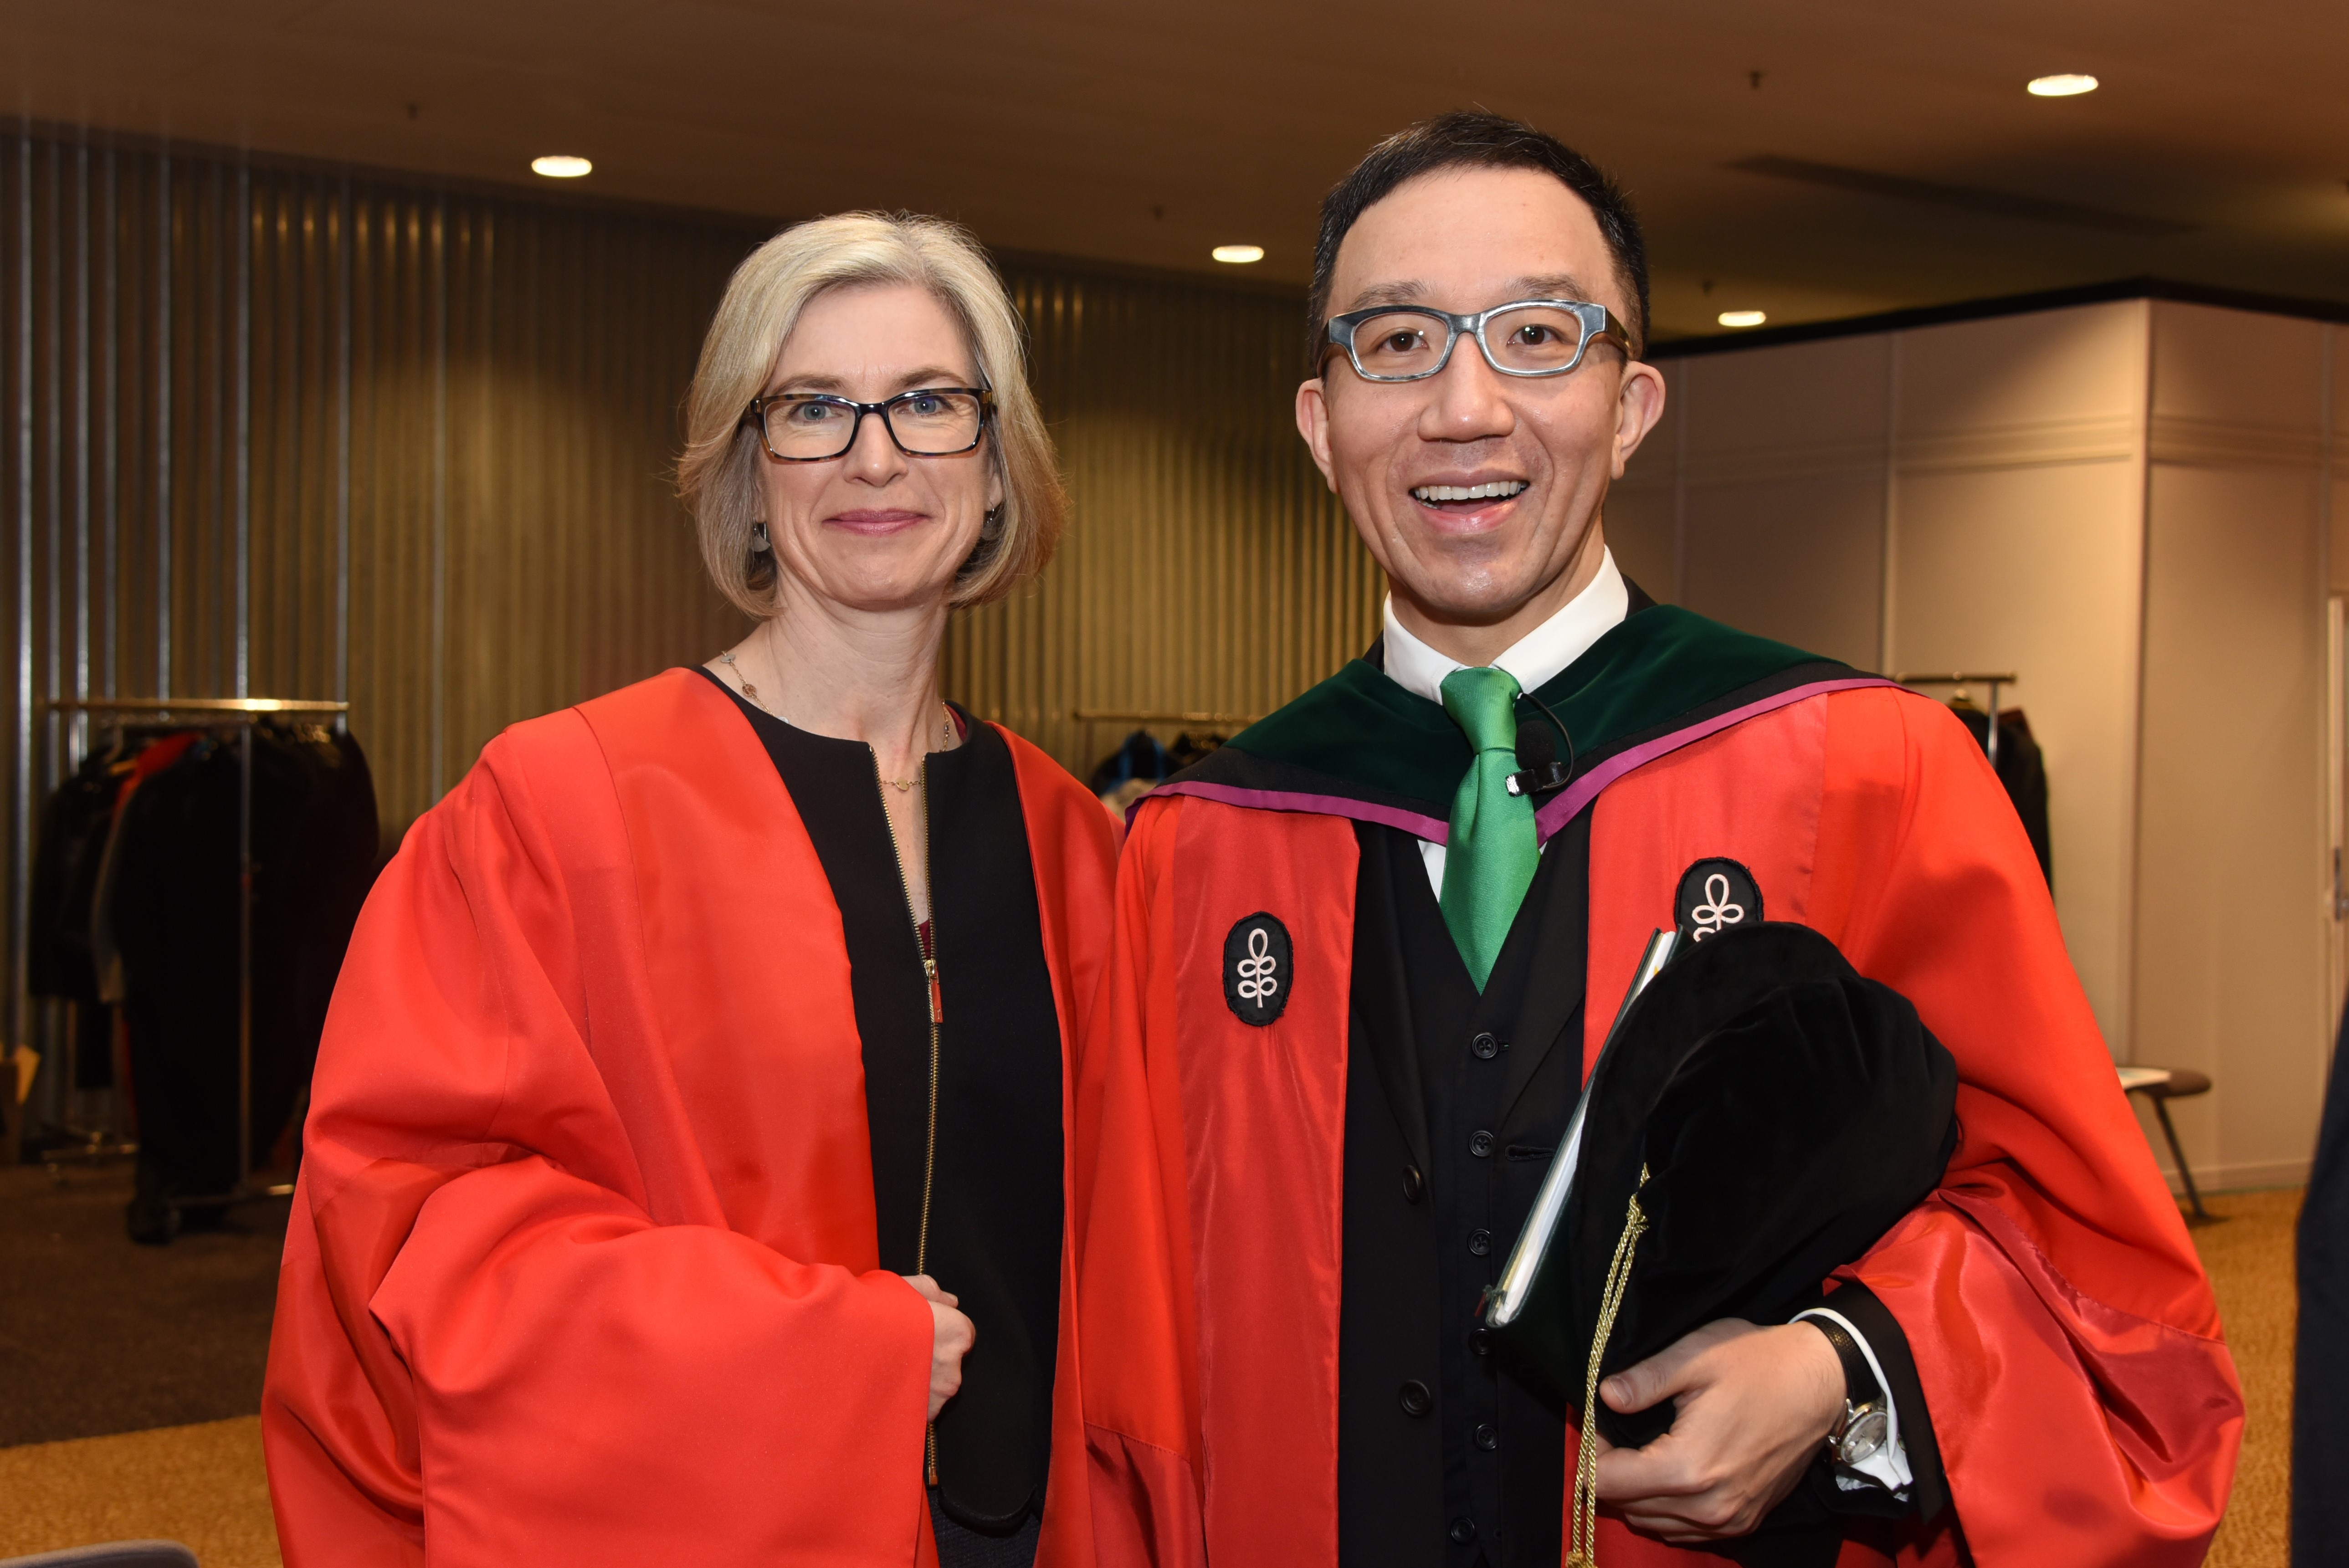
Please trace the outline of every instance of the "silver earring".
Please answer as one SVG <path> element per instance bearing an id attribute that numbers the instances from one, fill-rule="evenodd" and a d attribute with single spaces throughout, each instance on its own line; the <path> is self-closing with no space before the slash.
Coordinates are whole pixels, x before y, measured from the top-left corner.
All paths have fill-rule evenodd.
<path id="1" fill-rule="evenodd" d="M 985 540 L 993 540 L 1000 537 L 1004 528 L 1005 506 L 1000 505 L 988 510 L 983 518 L 981 537 Z"/>
<path id="2" fill-rule="evenodd" d="M 771 546 L 767 526 L 763 521 L 754 522 L 751 531 L 751 541 L 750 549 L 752 553 L 761 553 L 771 552 Z"/>

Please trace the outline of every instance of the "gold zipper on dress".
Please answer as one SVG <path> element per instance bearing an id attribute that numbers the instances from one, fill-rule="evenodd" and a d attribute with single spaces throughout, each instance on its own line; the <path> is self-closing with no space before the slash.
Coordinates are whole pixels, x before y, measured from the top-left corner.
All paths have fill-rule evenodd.
<path id="1" fill-rule="evenodd" d="M 936 955 L 936 903 L 926 937 L 915 913 L 901 851 L 895 854 L 904 901 L 924 969 L 929 1028 L 928 1095 L 925 1165 L 916 1252 L 916 1274 L 926 1274 L 926 1251 L 934 1186 L 941 1050 L 942 994 L 938 980 Z M 922 848 L 926 885 L 931 885 L 926 756 L 920 764 L 924 828 Z M 937 1485 L 936 1430 L 934 1421 L 926 1431 L 926 1484 Z M 874 760 L 876 785 L 887 821 L 887 799 L 875 752 Z"/>

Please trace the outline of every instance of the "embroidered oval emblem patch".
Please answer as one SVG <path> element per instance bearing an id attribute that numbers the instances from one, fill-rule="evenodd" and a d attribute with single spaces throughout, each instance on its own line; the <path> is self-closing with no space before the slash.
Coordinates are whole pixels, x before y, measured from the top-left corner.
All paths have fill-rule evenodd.
<path id="1" fill-rule="evenodd" d="M 1685 871 L 1679 882 L 1674 908 L 1676 924 L 1682 941 L 1701 941 L 1730 926 L 1760 923 L 1764 918 L 1761 891 L 1749 870 L 1733 860 L 1715 857 L 1697 861 Z"/>
<path id="2" fill-rule="evenodd" d="M 1224 944 L 1223 980 L 1226 1003 L 1241 1021 L 1251 1026 L 1267 1026 L 1280 1016 L 1290 995 L 1294 954 L 1289 935 L 1282 923 L 1271 913 L 1260 912 L 1243 918 L 1232 927 Z"/>

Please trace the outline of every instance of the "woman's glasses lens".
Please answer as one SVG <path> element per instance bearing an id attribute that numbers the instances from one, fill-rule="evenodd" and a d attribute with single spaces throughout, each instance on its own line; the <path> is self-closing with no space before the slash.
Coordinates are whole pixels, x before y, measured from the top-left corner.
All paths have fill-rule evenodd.
<path id="1" fill-rule="evenodd" d="M 952 455 L 970 449 L 979 438 L 983 418 L 982 400 L 977 396 L 960 391 L 916 390 L 889 400 L 880 410 L 900 449 L 913 455 Z M 837 457 L 851 448 L 860 421 L 860 407 L 852 401 L 813 395 L 785 395 L 765 404 L 763 414 L 768 445 L 781 458 L 804 459 Z"/>
<path id="2" fill-rule="evenodd" d="M 917 391 L 891 401 L 884 411 L 897 439 L 905 449 L 913 453 L 945 454 L 968 449 L 978 438 L 982 410 L 979 398 L 968 394 L 949 391 Z"/>

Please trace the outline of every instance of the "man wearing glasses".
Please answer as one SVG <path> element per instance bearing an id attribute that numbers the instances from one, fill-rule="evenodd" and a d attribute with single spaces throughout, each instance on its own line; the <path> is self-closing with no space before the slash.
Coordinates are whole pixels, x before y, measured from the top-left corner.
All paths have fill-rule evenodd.
<path id="1" fill-rule="evenodd" d="M 1619 1412 L 1675 1401 L 1665 1437 L 1599 1458 L 1597 1556 L 1612 1567 L 1684 1561 L 2197 1563 L 2223 1506 L 2242 1408 L 2206 1280 L 2112 1074 L 2027 841 L 1969 736 L 1937 707 L 1855 670 L 1657 604 L 1619 572 L 1603 537 L 1606 490 L 1663 411 L 1663 378 L 1640 358 L 1648 313 L 1644 247 L 1629 202 L 1588 160 L 1524 124 L 1454 113 L 1390 138 L 1324 201 L 1299 427 L 1391 584 L 1382 638 L 1361 658 L 1140 803 L 1122 867 L 1116 952 L 1080 1092 L 1094 1120 L 1079 1311 L 1095 1522 L 1104 1563 L 1557 1565 L 1580 1396 L 1516 1365 L 1477 1324 L 1651 929 L 1697 939 L 1744 921 L 1798 921 L 1831 937 L 1856 969 L 1905 995 L 1959 1065 L 1961 1142 L 1940 1188 L 1837 1280 L 1821 1314 L 1791 1323 L 1715 1322 L 1601 1386 Z"/>

